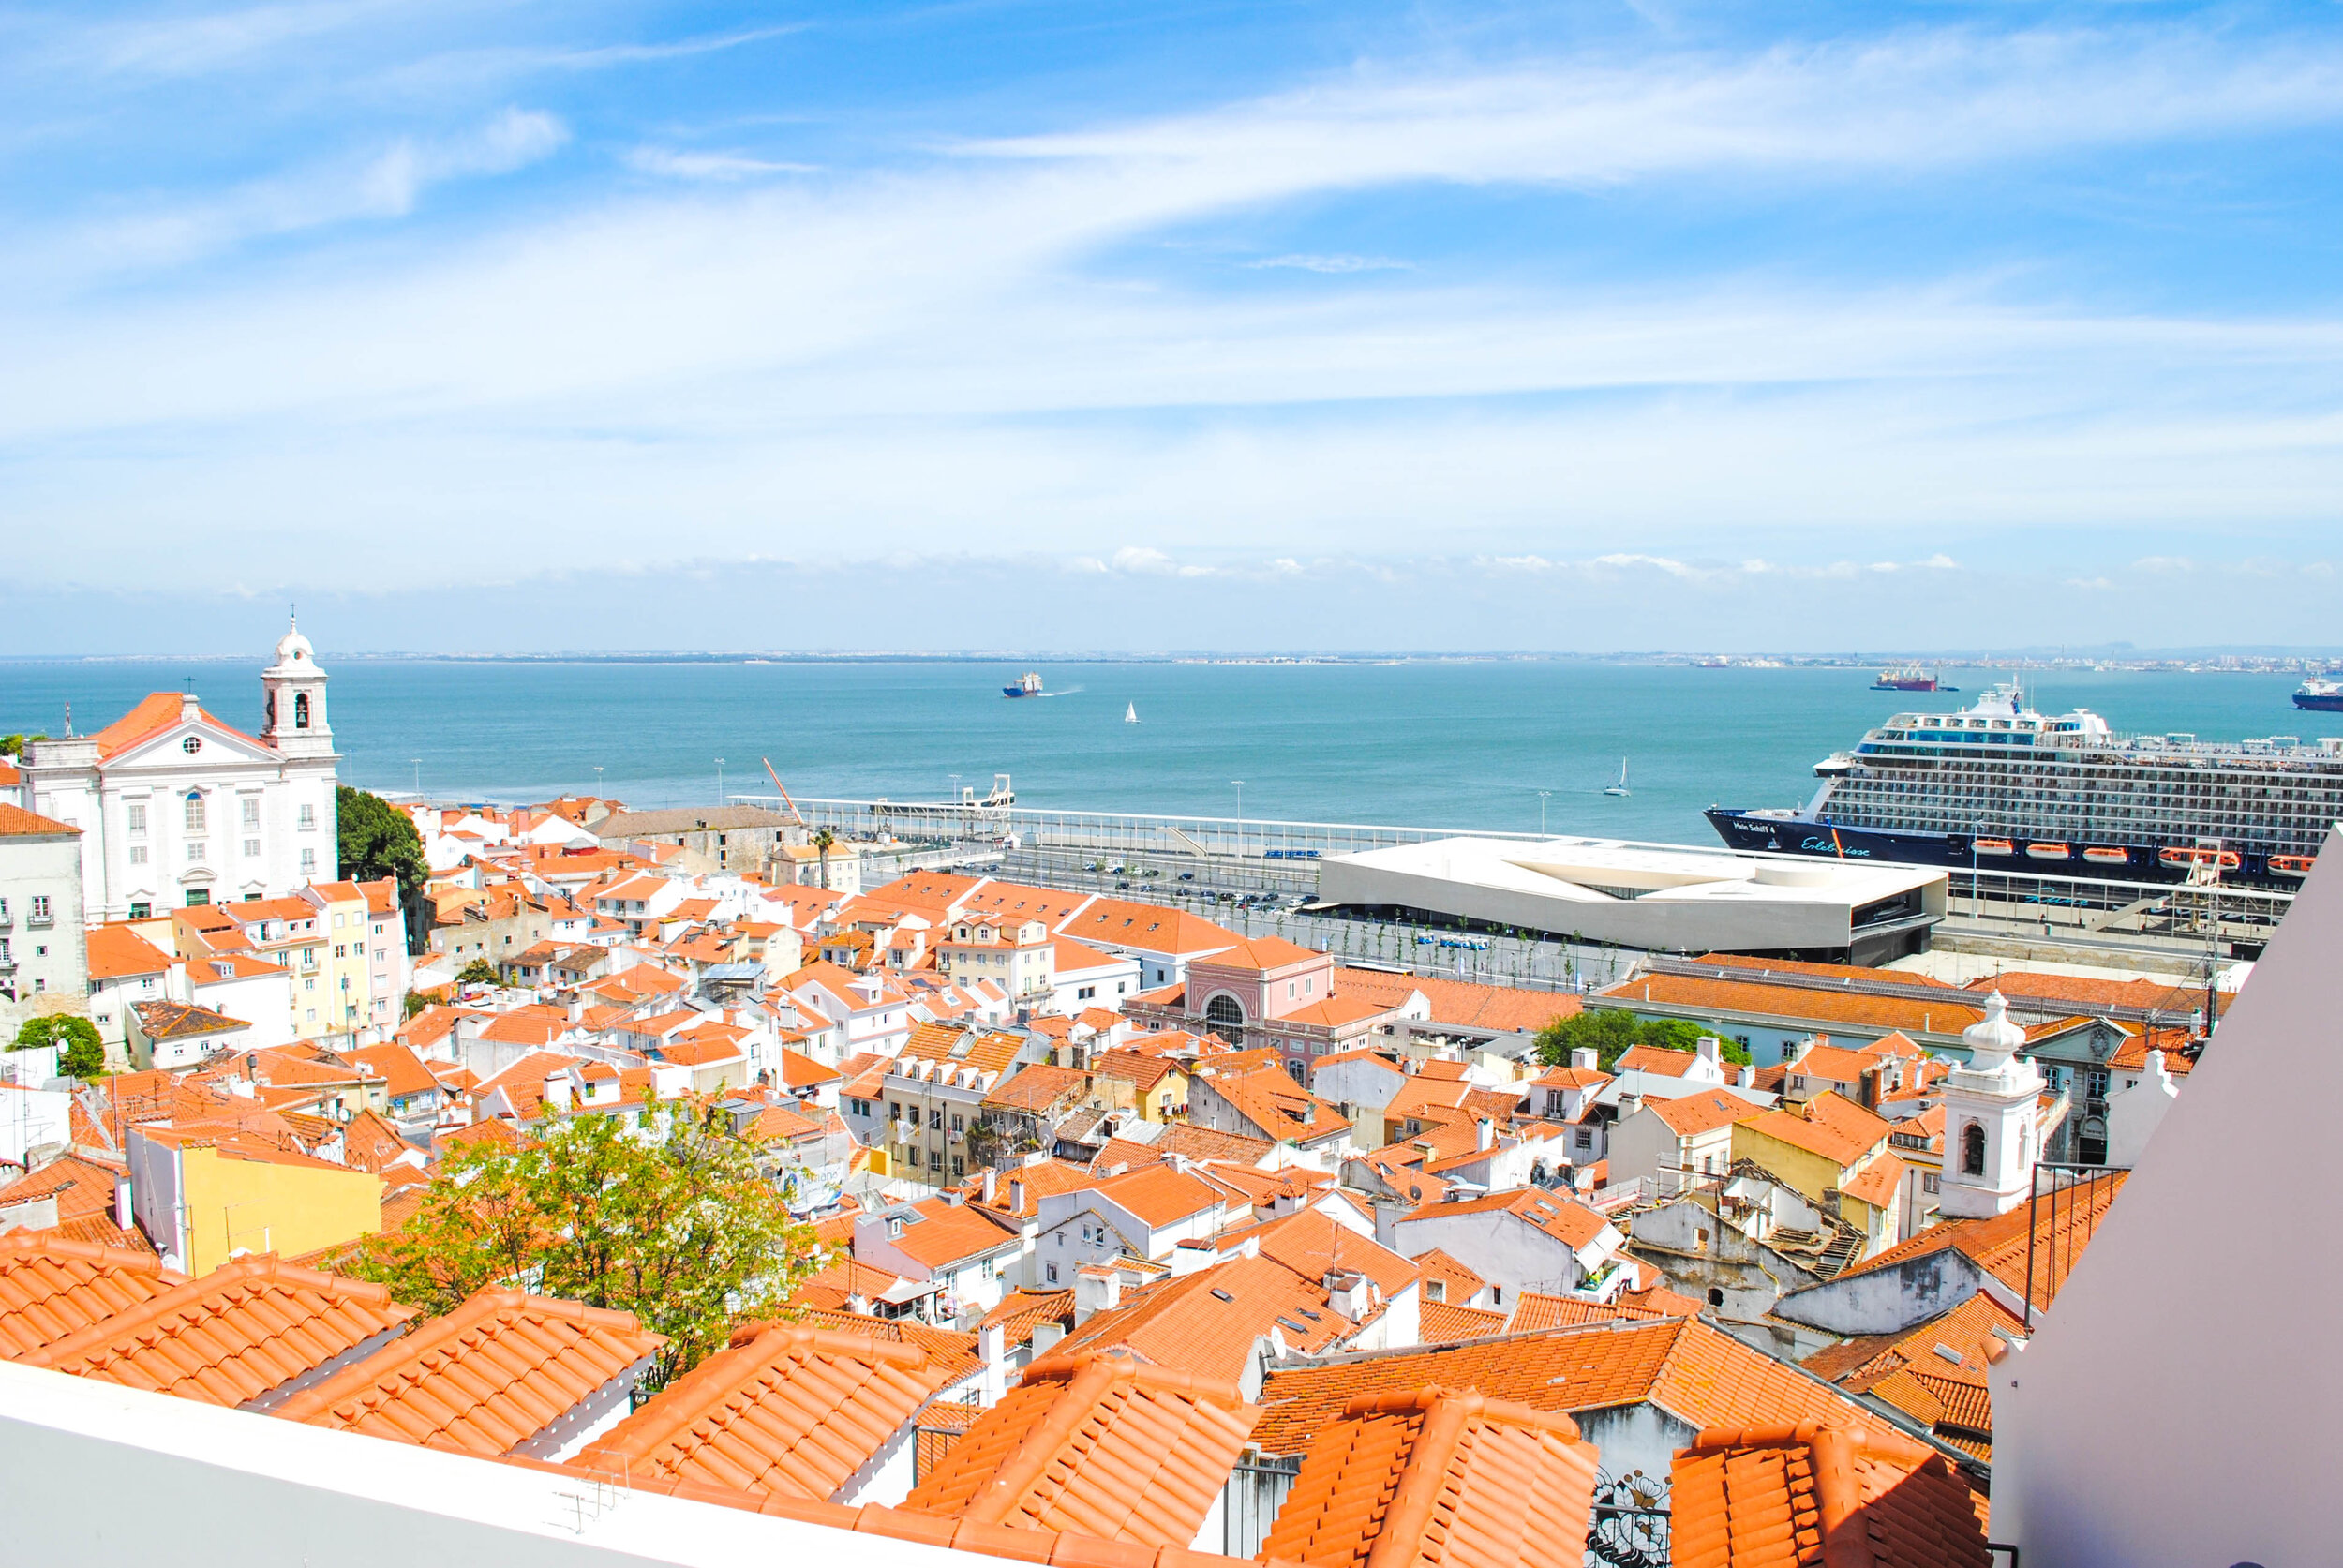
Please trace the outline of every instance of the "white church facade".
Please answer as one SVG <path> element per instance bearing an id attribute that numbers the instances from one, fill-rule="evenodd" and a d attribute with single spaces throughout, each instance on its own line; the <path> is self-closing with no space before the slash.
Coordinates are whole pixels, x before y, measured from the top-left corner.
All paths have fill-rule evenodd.
<path id="1" fill-rule="evenodd" d="M 85 912 L 91 922 L 157 916 L 170 908 L 290 895 L 302 887 L 337 877 L 336 785 L 337 758 L 328 720 L 325 675 L 296 626 L 276 646 L 275 662 L 262 674 L 264 724 L 257 737 L 233 728 L 204 709 L 192 693 L 154 693 L 102 731 L 35 742 L 26 749 L 23 787 L 30 809 L 81 829 Z"/>

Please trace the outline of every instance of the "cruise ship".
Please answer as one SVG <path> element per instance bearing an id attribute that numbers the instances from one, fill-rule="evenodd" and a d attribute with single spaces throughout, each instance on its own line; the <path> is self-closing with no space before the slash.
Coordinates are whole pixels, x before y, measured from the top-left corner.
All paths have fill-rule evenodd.
<path id="1" fill-rule="evenodd" d="M 2212 879 L 2279 887 L 2300 886 L 2329 827 L 2343 815 L 2343 739 L 2283 736 L 2225 743 L 2200 742 L 2194 735 L 2122 736 L 2087 709 L 2049 717 L 2028 706 L 2014 682 L 1953 713 L 1901 713 L 1868 733 L 1853 752 L 1836 754 L 1815 767 L 1822 784 L 1804 809 L 1710 809 L 1705 814 L 1727 844 L 1739 849 L 2149 882 Z"/>

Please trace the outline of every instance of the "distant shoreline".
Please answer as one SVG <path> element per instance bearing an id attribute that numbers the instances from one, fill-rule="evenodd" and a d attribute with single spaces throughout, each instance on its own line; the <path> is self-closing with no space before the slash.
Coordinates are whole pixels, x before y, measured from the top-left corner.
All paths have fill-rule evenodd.
<path id="1" fill-rule="evenodd" d="M 320 650 L 321 662 L 542 665 L 1130 665 L 1364 666 L 1415 665 L 1563 664 L 1678 668 L 1721 659 L 1720 669 L 1857 669 L 1896 665 L 1941 665 L 1948 668 L 2156 670 L 2213 674 L 2316 673 L 2343 664 L 2343 647 L 2293 650 L 2186 649 L 2078 651 L 1976 650 L 1958 653 L 1864 652 L 1826 653 L 1671 651 L 1553 652 L 1213 652 L 857 651 L 661 651 L 445 652 Z M 0 665 L 249 665 L 250 652 L 85 655 L 0 654 Z"/>

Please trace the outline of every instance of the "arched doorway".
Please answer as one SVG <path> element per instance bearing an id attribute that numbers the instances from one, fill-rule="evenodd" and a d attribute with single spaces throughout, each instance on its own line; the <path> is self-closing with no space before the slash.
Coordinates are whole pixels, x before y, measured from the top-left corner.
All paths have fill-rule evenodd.
<path id="1" fill-rule="evenodd" d="M 1214 995 L 1207 1004 L 1204 1016 L 1208 1029 L 1233 1044 L 1241 1038 L 1246 1022 L 1243 1008 L 1234 998 L 1225 993 Z"/>

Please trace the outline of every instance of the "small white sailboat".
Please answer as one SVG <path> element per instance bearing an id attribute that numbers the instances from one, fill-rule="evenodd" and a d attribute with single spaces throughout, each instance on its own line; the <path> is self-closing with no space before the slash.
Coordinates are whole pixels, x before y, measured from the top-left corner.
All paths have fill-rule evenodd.
<path id="1" fill-rule="evenodd" d="M 1133 724 L 1141 723 L 1136 712 L 1135 702 L 1127 704 L 1127 711 L 1124 723 Z"/>
<path id="2" fill-rule="evenodd" d="M 1631 792 L 1627 786 L 1628 771 L 1628 760 L 1623 757 L 1619 780 L 1614 785 L 1606 787 L 1603 792 L 1604 795 L 1613 797 L 1628 797 Z"/>

